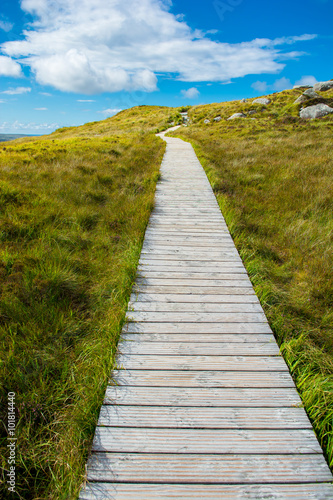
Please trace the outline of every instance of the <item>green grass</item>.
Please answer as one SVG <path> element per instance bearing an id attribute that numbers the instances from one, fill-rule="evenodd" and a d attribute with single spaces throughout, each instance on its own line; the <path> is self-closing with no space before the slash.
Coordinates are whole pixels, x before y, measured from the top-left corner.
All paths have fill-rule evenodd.
<path id="1" fill-rule="evenodd" d="M 305 121 L 298 118 L 300 106 L 292 104 L 303 91 L 293 90 L 271 95 L 272 103 L 265 107 L 252 105 L 251 100 L 243 104 L 238 101 L 194 107 L 189 113 L 193 125 L 172 134 L 192 142 L 207 173 L 236 245 L 240 253 L 302 397 L 305 408 L 311 419 L 328 461 L 333 469 L 333 273 L 332 265 L 333 245 L 333 160 L 332 143 L 333 117 L 329 116 L 319 120 Z M 227 121 L 228 117 L 237 112 L 247 113 L 252 110 L 257 111 L 243 119 Z M 321 92 L 321 102 L 333 104 L 333 91 Z M 220 122 L 211 121 L 217 116 L 223 117 Z M 210 124 L 203 123 L 206 118 L 211 120 Z"/>
<path id="2" fill-rule="evenodd" d="M 75 498 L 84 479 L 85 464 L 113 362 L 130 292 L 134 279 L 144 233 L 153 204 L 155 186 L 159 176 L 159 167 L 166 144 L 153 134 L 156 128 L 166 127 L 172 109 L 144 107 L 123 112 L 111 119 L 77 128 L 61 130 L 47 137 L 22 139 L 0 145 L 0 202 L 1 206 L 0 235 L 0 330 L 1 352 L 0 376 L 1 386 L 1 419 L 3 423 L 1 434 L 1 477 L 0 496 L 5 499 L 8 494 L 5 473 L 7 468 L 6 401 L 8 392 L 15 392 L 17 425 L 16 488 L 20 499 L 62 499 Z"/>

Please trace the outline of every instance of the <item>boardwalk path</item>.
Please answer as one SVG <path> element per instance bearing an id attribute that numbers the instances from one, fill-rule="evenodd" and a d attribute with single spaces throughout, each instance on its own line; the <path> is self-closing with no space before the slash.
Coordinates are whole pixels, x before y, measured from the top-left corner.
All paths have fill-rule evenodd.
<path id="1" fill-rule="evenodd" d="M 88 464 L 88 485 L 81 492 L 80 499 L 152 500 L 171 499 L 258 500 L 262 499 L 333 500 L 332 478 L 292 380 L 227 228 L 205 174 L 190 144 L 174 138 L 166 138 L 167 150 L 161 167 L 162 179 L 157 188 L 156 203 L 145 237 L 135 289 L 129 305 L 129 322 L 124 329 L 117 366 L 126 368 L 113 374 L 117 386 L 108 386 Z"/>

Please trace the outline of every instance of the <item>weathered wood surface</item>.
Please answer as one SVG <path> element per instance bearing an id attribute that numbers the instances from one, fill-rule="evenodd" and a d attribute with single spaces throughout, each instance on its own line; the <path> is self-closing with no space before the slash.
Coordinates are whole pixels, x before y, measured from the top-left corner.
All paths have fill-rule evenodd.
<path id="1" fill-rule="evenodd" d="M 333 500 L 332 478 L 298 394 L 229 232 L 205 174 L 191 146 L 177 139 L 166 139 L 168 144 L 161 168 L 162 179 L 156 189 L 156 202 L 145 237 L 136 278 L 118 348 L 117 369 L 111 374 L 87 466 L 87 484 L 80 494 L 80 499 L 151 500 L 174 499 L 209 500 Z"/>
<path id="2" fill-rule="evenodd" d="M 212 485 L 206 484 L 171 484 L 167 483 L 163 484 L 137 483 L 118 483 L 113 480 L 112 482 L 91 482 L 81 491 L 80 498 L 83 500 L 107 500 L 105 499 L 125 500 L 218 500 L 332 500 L 333 496 L 333 485 L 324 483 L 318 484 L 302 483 L 304 484 L 242 484 L 232 485 L 216 484 Z"/>

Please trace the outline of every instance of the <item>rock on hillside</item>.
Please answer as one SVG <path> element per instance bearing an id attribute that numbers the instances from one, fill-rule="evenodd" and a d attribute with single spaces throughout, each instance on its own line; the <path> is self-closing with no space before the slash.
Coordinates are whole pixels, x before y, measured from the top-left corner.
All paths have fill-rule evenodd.
<path id="1" fill-rule="evenodd" d="M 266 98 L 258 98 L 253 101 L 252 100 L 252 104 L 257 104 L 268 105 L 271 101 L 270 99 Z"/>
<path id="2" fill-rule="evenodd" d="M 333 113 L 333 108 L 332 108 L 325 104 L 321 103 L 314 105 L 301 110 L 300 113 L 300 117 L 304 119 L 311 119 L 320 118 L 325 116 L 330 113 Z"/>
<path id="3" fill-rule="evenodd" d="M 315 84 L 313 88 L 316 91 L 326 91 L 331 89 L 332 87 L 333 89 L 333 80 L 329 81 L 323 82 L 320 82 Z"/>
<path id="4" fill-rule="evenodd" d="M 245 114 L 241 113 L 234 113 L 233 115 L 228 118 L 228 120 L 240 118 L 245 118 L 246 116 Z"/>
<path id="5" fill-rule="evenodd" d="M 295 100 L 295 104 L 303 103 L 310 99 L 316 99 L 320 98 L 319 94 L 318 94 L 311 88 L 309 89 L 308 89 L 299 97 Z"/>

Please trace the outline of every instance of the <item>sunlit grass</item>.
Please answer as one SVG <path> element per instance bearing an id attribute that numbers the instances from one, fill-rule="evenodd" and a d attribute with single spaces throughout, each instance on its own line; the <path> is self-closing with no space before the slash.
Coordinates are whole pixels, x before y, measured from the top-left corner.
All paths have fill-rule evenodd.
<path id="1" fill-rule="evenodd" d="M 1 210 L 0 233 L 0 323 L 1 357 L 0 374 L 1 386 L 2 446 L 1 499 L 8 495 L 5 474 L 7 468 L 6 399 L 8 391 L 16 393 L 17 439 L 16 488 L 20 498 L 75 498 L 84 479 L 85 463 L 116 350 L 118 337 L 125 314 L 128 299 L 134 279 L 144 233 L 153 204 L 155 187 L 165 144 L 152 133 L 157 128 L 166 127 L 172 110 L 168 108 L 143 108 L 126 111 L 113 119 L 58 132 L 39 139 L 31 138 L 2 144 L 0 148 L 0 196 Z"/>

